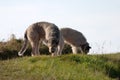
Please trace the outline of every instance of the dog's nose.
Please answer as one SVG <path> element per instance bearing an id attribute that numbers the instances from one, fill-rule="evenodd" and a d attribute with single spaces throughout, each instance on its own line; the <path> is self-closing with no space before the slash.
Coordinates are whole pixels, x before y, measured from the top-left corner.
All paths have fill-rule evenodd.
<path id="1" fill-rule="evenodd" d="M 51 53 L 54 53 L 56 49 L 57 48 L 53 47 L 51 49 Z"/>
<path id="2" fill-rule="evenodd" d="M 54 53 L 56 51 L 52 48 L 50 48 L 49 51 L 50 53 Z"/>
<path id="3" fill-rule="evenodd" d="M 51 49 L 51 53 L 54 53 L 56 51 L 52 50 Z"/>

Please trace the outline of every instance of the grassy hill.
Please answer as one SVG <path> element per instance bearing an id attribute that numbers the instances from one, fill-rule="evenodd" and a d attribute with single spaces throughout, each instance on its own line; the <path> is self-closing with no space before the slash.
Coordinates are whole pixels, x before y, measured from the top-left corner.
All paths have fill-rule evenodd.
<path id="1" fill-rule="evenodd" d="M 45 56 L 45 55 L 34 57 L 21 57 L 12 59 L 4 60 L 0 60 L 0 80 L 120 80 L 120 53 L 115 54 L 97 55 L 71 55 L 73 54 L 59 56 L 57 57 Z"/>

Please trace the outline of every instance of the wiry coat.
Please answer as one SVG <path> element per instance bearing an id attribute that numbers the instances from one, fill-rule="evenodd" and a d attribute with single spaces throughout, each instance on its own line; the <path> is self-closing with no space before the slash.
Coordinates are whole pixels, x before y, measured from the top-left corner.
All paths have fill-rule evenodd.
<path id="1" fill-rule="evenodd" d="M 55 24 L 47 22 L 39 22 L 35 23 L 29 26 L 25 32 L 24 38 L 24 42 L 23 46 L 19 52 L 18 53 L 19 56 L 22 56 L 24 53 L 27 47 L 28 40 L 30 42 L 32 49 L 32 50 L 31 54 L 32 56 L 40 54 L 39 53 L 39 43 L 44 40 L 45 40 L 49 48 L 49 52 L 50 52 L 54 54 L 55 54 L 55 52 L 59 43 L 60 36 L 60 32 L 58 28 Z"/>
<path id="2" fill-rule="evenodd" d="M 92 47 L 89 46 L 89 42 L 88 44 L 87 40 L 84 35 L 80 32 L 76 30 L 69 28 L 63 28 L 59 31 L 61 32 L 65 43 L 71 46 L 72 47 L 72 51 L 74 54 L 78 53 L 78 50 L 82 51 L 80 52 L 83 53 L 88 53 L 90 48 Z"/>

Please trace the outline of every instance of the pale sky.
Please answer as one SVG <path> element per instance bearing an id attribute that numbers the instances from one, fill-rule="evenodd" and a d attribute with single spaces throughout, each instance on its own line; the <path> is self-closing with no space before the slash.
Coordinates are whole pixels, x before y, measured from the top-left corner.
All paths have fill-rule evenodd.
<path id="1" fill-rule="evenodd" d="M 103 53 L 120 52 L 120 7 L 120 0 L 0 0 L 0 40 L 8 40 L 11 34 L 15 34 L 17 38 L 23 38 L 26 28 L 31 24 L 36 22 L 45 21 L 51 22 L 55 24 L 60 28 L 65 27 L 69 27 L 77 30 L 83 33 L 87 39 L 90 44 L 92 48 L 90 52 L 91 53 Z"/>

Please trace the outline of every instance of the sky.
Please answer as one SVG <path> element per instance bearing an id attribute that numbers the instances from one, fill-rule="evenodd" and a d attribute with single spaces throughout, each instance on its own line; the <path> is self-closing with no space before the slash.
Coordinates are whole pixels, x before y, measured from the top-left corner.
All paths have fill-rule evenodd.
<path id="1" fill-rule="evenodd" d="M 0 0 L 0 41 L 5 41 L 9 39 L 11 34 L 15 34 L 16 36 L 16 38 L 23 38 L 24 34 L 25 31 L 28 26 L 36 22 L 45 21 L 50 22 L 56 24 L 59 28 L 68 27 L 72 28 L 79 31 L 83 33 L 92 48 L 90 51 L 90 54 L 94 54 L 101 53 L 99 54 L 106 53 L 120 52 L 120 6 L 120 0 Z"/>

